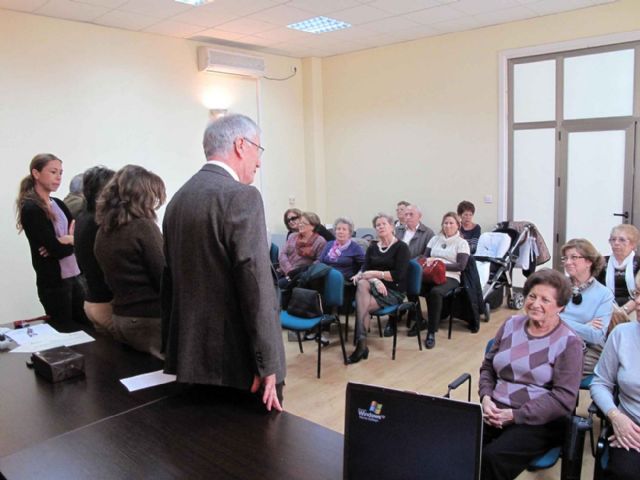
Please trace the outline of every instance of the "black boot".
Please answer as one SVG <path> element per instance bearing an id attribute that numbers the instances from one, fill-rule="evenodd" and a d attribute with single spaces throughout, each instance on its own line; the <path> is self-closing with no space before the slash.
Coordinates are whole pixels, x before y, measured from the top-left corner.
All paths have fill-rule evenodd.
<path id="1" fill-rule="evenodd" d="M 357 344 L 356 349 L 348 358 L 347 363 L 350 364 L 356 363 L 363 359 L 367 359 L 369 354 L 369 350 L 366 343 L 366 339 L 358 340 Z"/>

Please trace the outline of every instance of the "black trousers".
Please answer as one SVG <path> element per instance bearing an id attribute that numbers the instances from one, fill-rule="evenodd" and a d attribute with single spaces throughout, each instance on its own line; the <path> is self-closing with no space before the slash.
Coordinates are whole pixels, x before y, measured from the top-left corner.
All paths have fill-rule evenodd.
<path id="1" fill-rule="evenodd" d="M 639 478 L 640 466 L 640 452 L 634 451 L 633 450 L 627 451 L 621 448 L 609 448 L 609 462 L 606 471 L 606 478 L 613 480 L 633 480 Z"/>
<path id="2" fill-rule="evenodd" d="M 533 459 L 554 447 L 562 444 L 566 423 L 566 419 L 560 419 L 544 425 L 525 425 L 513 424 L 501 429 L 484 424 L 482 463 L 482 480 L 511 480 L 516 478 L 528 465 Z"/>
<path id="3" fill-rule="evenodd" d="M 50 324 L 59 331 L 64 332 L 70 332 L 75 331 L 82 327 L 92 327 L 92 325 L 85 315 L 83 306 L 85 297 L 85 290 L 82 282 L 79 276 L 61 280 L 58 286 L 52 287 L 38 287 L 38 297 L 45 310 L 46 314 L 50 316 Z"/>
<path id="4" fill-rule="evenodd" d="M 440 285 L 432 285 L 428 286 L 424 289 L 423 293 L 426 298 L 428 322 L 428 332 L 433 334 L 437 330 L 441 319 L 443 300 L 446 293 L 458 286 L 460 282 L 452 278 L 447 277 L 445 283 Z"/>

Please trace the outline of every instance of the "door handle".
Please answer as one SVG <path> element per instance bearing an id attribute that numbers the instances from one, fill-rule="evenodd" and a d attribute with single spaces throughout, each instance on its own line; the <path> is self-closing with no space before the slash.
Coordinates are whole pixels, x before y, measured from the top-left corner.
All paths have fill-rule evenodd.
<path id="1" fill-rule="evenodd" d="M 619 216 L 625 218 L 623 219 L 627 219 L 629 218 L 629 214 L 628 211 L 626 211 L 622 213 L 613 213 L 613 216 Z"/>

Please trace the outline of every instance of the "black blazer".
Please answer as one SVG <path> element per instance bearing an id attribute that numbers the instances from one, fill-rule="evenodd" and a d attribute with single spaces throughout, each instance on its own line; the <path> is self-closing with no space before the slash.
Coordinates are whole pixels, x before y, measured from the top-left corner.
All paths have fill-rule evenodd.
<path id="1" fill-rule="evenodd" d="M 284 380 L 286 366 L 276 291 L 273 281 L 262 200 L 258 189 L 236 181 L 221 167 L 206 163 L 175 195 L 167 207 L 163 223 L 166 266 L 161 286 L 165 372 L 176 374 L 179 382 L 220 385 L 249 389 L 255 374 L 263 377 L 275 373 L 279 383 Z"/>
<path id="2" fill-rule="evenodd" d="M 74 245 L 63 245 L 58 241 L 53 224 L 44 211 L 32 200 L 27 199 L 21 210 L 21 223 L 29 243 L 33 267 L 36 273 L 37 286 L 47 288 L 59 286 L 61 279 L 59 260 L 74 253 Z M 67 207 L 61 200 L 51 197 L 62 210 L 70 224 L 73 219 Z M 39 255 L 39 249 L 43 245 L 49 254 L 48 258 Z"/>

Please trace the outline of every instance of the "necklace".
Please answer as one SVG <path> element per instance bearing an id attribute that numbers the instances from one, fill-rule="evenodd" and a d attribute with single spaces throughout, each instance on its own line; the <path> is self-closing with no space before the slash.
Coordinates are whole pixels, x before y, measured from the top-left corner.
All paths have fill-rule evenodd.
<path id="1" fill-rule="evenodd" d="M 576 305 L 580 305 L 582 302 L 582 292 L 588 288 L 595 280 L 595 277 L 590 277 L 587 281 L 583 283 L 578 285 L 574 285 L 572 288 L 572 296 L 571 301 Z"/>
<path id="2" fill-rule="evenodd" d="M 389 249 L 395 242 L 395 239 L 392 239 L 390 243 L 385 247 L 382 247 L 382 243 L 380 240 L 378 243 L 378 248 L 381 253 L 386 253 Z"/>

